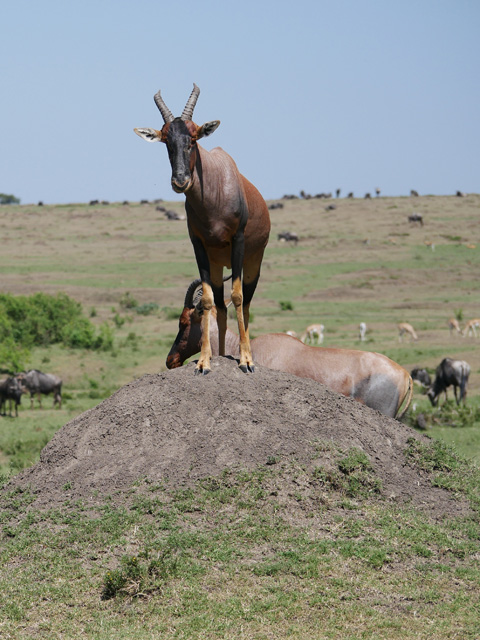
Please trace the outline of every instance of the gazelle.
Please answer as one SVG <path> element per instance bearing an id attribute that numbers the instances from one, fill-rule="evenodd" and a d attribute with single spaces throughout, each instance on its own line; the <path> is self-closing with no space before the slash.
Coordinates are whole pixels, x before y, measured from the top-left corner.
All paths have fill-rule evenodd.
<path id="1" fill-rule="evenodd" d="M 307 327 L 303 333 L 300 339 L 303 343 L 307 344 L 308 343 L 312 345 L 318 344 L 322 344 L 324 340 L 324 332 L 325 328 L 323 324 L 312 324 Z"/>
<path id="2" fill-rule="evenodd" d="M 366 338 L 367 326 L 365 322 L 361 322 L 359 326 L 359 340 L 363 342 Z"/>
<path id="3" fill-rule="evenodd" d="M 176 193 L 184 193 L 186 197 L 185 205 L 188 229 L 203 286 L 204 331 L 201 353 L 195 372 L 205 374 L 209 372 L 211 355 L 210 334 L 211 310 L 215 302 L 217 309 L 216 317 L 218 326 L 220 355 L 225 355 L 225 336 L 227 328 L 227 311 L 224 301 L 223 268 L 232 268 L 232 289 L 231 298 L 236 311 L 240 343 L 240 368 L 245 372 L 254 372 L 254 367 L 249 336 L 249 307 L 259 279 L 261 264 L 270 233 L 270 220 L 267 205 L 259 192 L 239 171 L 233 159 L 222 149 L 218 147 L 209 152 L 198 145 L 198 140 L 213 133 L 221 123 L 217 119 L 198 126 L 192 121 L 193 113 L 200 91 L 195 84 L 181 117 L 174 117 L 164 102 L 159 91 L 153 97 L 165 123 L 161 130 L 142 128 L 133 130 L 142 138 L 151 142 L 162 142 L 166 144 L 172 170 L 171 186 Z"/>
<path id="4" fill-rule="evenodd" d="M 414 329 L 411 324 L 407 323 L 400 323 L 401 324 L 398 324 L 399 338 L 399 342 L 403 342 L 403 336 L 407 333 L 410 337 L 410 341 L 417 341 L 418 337 Z"/>
<path id="5" fill-rule="evenodd" d="M 458 320 L 455 318 L 451 318 L 448 320 L 448 324 L 450 336 L 452 336 L 452 334 L 455 330 L 458 334 L 462 334 L 462 333 Z"/>
<path id="6" fill-rule="evenodd" d="M 473 319 L 467 322 L 467 323 L 462 333 L 463 337 L 473 335 L 476 339 L 477 335 L 477 329 L 480 329 L 480 320 L 478 317 L 477 319 Z"/>

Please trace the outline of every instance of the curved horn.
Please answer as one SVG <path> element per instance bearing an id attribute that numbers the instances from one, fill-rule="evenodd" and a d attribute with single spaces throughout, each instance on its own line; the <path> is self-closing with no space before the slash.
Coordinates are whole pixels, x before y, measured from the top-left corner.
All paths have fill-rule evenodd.
<path id="1" fill-rule="evenodd" d="M 200 301 L 203 293 L 202 280 L 198 278 L 191 282 L 188 288 L 185 296 L 184 307 L 191 308 L 195 307 Z M 223 277 L 223 282 L 228 281 L 232 276 L 231 274 Z"/>
<path id="2" fill-rule="evenodd" d="M 200 285 L 201 288 L 202 281 L 198 278 L 191 283 L 188 288 L 185 297 L 184 307 L 190 308 L 194 307 L 197 301 L 197 296 L 194 295 L 196 290 Z"/>
<path id="3" fill-rule="evenodd" d="M 194 82 L 194 87 L 185 107 L 181 116 L 181 120 L 185 121 L 192 120 L 193 114 L 194 109 L 199 95 L 200 94 L 200 90 Z"/>
<path id="4" fill-rule="evenodd" d="M 154 96 L 154 100 L 157 107 L 161 113 L 165 123 L 171 122 L 175 119 L 173 115 L 166 105 L 161 96 L 160 89 Z"/>

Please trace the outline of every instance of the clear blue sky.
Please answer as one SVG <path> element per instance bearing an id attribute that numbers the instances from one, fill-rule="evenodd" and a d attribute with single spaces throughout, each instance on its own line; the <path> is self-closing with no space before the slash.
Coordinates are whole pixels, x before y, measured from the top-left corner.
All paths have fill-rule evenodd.
<path id="1" fill-rule="evenodd" d="M 134 134 L 133 127 L 161 127 L 162 119 L 152 99 L 158 88 L 174 115 L 180 115 L 195 81 L 202 91 L 193 117 L 198 124 L 220 118 L 222 126 L 202 144 L 207 148 L 221 146 L 233 156 L 242 172 L 270 199 L 302 190 L 313 193 L 338 189 L 360 196 L 378 186 L 384 195 L 407 195 L 412 187 L 422 194 L 451 194 L 458 190 L 480 193 L 480 2 L 476 0 L 240 0 L 167 1 L 157 0 L 3 0 L 1 4 L 0 73 L 2 91 L 0 105 L 0 191 L 20 197 L 22 202 L 68 203 L 92 200 L 184 199 L 171 191 L 168 157 L 163 144 L 148 144 Z"/>

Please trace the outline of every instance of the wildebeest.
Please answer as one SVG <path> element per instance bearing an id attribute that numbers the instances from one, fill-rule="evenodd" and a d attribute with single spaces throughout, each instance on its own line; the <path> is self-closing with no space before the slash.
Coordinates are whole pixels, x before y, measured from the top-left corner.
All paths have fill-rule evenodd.
<path id="1" fill-rule="evenodd" d="M 408 216 L 408 221 L 415 224 L 418 223 L 422 226 L 423 226 L 423 216 L 420 214 L 415 212 Z"/>
<path id="2" fill-rule="evenodd" d="M 412 380 L 420 385 L 425 388 L 429 388 L 431 385 L 431 379 L 426 369 L 422 368 L 414 368 L 410 373 Z"/>
<path id="3" fill-rule="evenodd" d="M 295 232 L 291 232 L 287 231 L 286 232 L 282 232 L 276 235 L 279 241 L 284 241 L 288 243 L 292 242 L 295 246 L 298 244 L 298 240 L 299 240 L 298 236 Z"/>
<path id="4" fill-rule="evenodd" d="M 42 405 L 41 394 L 47 395 L 53 393 L 53 408 L 57 404 L 61 409 L 62 399 L 61 393 L 62 381 L 58 376 L 52 374 L 44 373 L 38 370 L 34 369 L 24 373 L 16 374 L 16 379 L 25 387 L 30 394 L 31 408 L 33 408 L 34 402 L 34 396 L 36 395 L 41 409 Z"/>
<path id="5" fill-rule="evenodd" d="M 25 390 L 20 381 L 17 380 L 15 376 L 11 376 L 0 383 L 0 413 L 6 416 L 6 404 L 9 400 L 9 414 L 12 418 L 12 404 L 15 404 L 15 416 L 18 417 L 18 407 L 21 402 L 21 397 Z"/>
<path id="6" fill-rule="evenodd" d="M 174 117 L 158 91 L 153 98 L 164 120 L 163 129 L 142 128 L 134 129 L 139 136 L 150 142 L 162 142 L 166 144 L 172 171 L 171 184 L 175 193 L 184 193 L 188 229 L 203 286 L 204 330 L 201 354 L 194 373 L 206 374 L 210 371 L 211 348 L 210 338 L 211 308 L 216 304 L 220 354 L 225 355 L 225 335 L 227 327 L 227 310 L 224 299 L 223 268 L 232 268 L 232 301 L 235 308 L 240 339 L 240 367 L 245 373 L 254 371 L 249 334 L 249 309 L 260 275 L 261 266 L 270 231 L 270 219 L 267 204 L 257 189 L 239 171 L 233 159 L 219 147 L 207 152 L 197 141 L 213 133 L 221 123 L 217 119 L 198 126 L 192 121 L 193 114 L 200 91 L 196 84 L 180 117 Z"/>
<path id="7" fill-rule="evenodd" d="M 465 404 L 466 398 L 468 381 L 471 369 L 469 364 L 465 361 L 448 358 L 444 358 L 438 366 L 436 370 L 435 379 L 427 394 L 433 406 L 437 405 L 439 396 L 443 391 L 445 394 L 445 399 L 447 399 L 447 389 L 450 385 L 454 387 L 454 394 L 458 406 L 462 400 Z M 460 391 L 458 395 L 458 388 Z"/>

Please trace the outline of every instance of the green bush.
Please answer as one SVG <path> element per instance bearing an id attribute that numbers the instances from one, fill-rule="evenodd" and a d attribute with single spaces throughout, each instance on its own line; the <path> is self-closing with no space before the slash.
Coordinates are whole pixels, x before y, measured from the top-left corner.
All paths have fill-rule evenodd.
<path id="1" fill-rule="evenodd" d="M 12 195 L 1 193 L 0 194 L 0 205 L 7 204 L 19 204 L 21 200 L 13 195 Z"/>
<path id="2" fill-rule="evenodd" d="M 100 326 L 98 335 L 95 340 L 95 348 L 104 351 L 112 351 L 114 346 L 114 334 L 112 328 L 105 322 Z"/>
<path id="3" fill-rule="evenodd" d="M 80 317 L 73 320 L 65 326 L 62 335 L 62 342 L 67 346 L 73 348 L 93 349 L 96 345 L 95 328 L 87 318 Z"/>
<path id="4" fill-rule="evenodd" d="M 7 330 L 15 342 L 23 345 L 28 348 L 35 346 L 45 346 L 63 341 L 63 335 L 65 326 L 77 319 L 82 317 L 82 309 L 80 304 L 63 293 L 53 296 L 41 293 L 30 296 L 14 296 L 10 294 L 0 294 L 0 335 Z"/>
<path id="5" fill-rule="evenodd" d="M 54 296 L 39 293 L 31 296 L 14 296 L 10 294 L 0 294 L 0 343 L 2 347 L 0 354 L 0 365 L 10 370 L 12 366 L 17 370 L 25 367 L 16 365 L 24 361 L 29 349 L 38 346 L 47 346 L 57 343 L 61 343 L 70 348 L 113 350 L 113 330 L 105 322 L 96 333 L 95 325 L 83 314 L 82 305 L 62 292 Z"/>
<path id="6" fill-rule="evenodd" d="M 148 315 L 155 311 L 159 308 L 158 304 L 153 302 L 149 302 L 151 303 L 145 303 L 135 308 L 136 313 L 142 315 Z"/>
<path id="7" fill-rule="evenodd" d="M 0 339 L 0 371 L 11 374 L 25 369 L 30 356 L 29 351 L 16 344 L 11 337 Z"/>
<path id="8" fill-rule="evenodd" d="M 122 295 L 119 301 L 120 306 L 123 308 L 128 309 L 132 309 L 137 307 L 138 306 L 138 302 L 128 291 Z"/>

